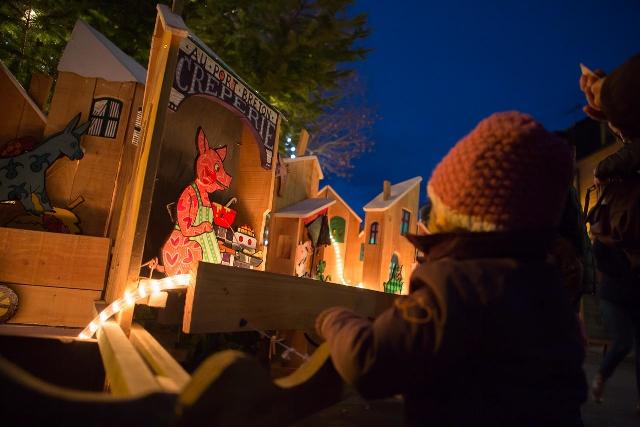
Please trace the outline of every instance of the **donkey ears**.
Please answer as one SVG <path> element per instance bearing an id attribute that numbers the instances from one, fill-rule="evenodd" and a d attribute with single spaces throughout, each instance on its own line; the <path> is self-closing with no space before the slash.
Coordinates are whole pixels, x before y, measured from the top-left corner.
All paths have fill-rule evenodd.
<path id="1" fill-rule="evenodd" d="M 64 130 L 64 133 L 70 133 L 74 130 L 78 123 L 80 119 L 82 113 L 78 113 L 75 117 L 73 117 L 67 125 Z"/>
<path id="2" fill-rule="evenodd" d="M 197 142 L 198 150 L 200 154 L 204 154 L 209 148 L 209 146 L 208 141 L 204 132 L 202 128 L 198 126 L 197 135 Z"/>
<path id="3" fill-rule="evenodd" d="M 91 123 L 91 122 L 89 119 L 88 121 L 84 123 L 77 128 L 72 131 L 74 135 L 80 136 L 84 134 L 88 129 Z"/>
<path id="4" fill-rule="evenodd" d="M 219 156 L 222 161 L 224 161 L 225 158 L 227 153 L 227 147 L 226 145 L 218 148 L 215 148 L 214 150 Z"/>

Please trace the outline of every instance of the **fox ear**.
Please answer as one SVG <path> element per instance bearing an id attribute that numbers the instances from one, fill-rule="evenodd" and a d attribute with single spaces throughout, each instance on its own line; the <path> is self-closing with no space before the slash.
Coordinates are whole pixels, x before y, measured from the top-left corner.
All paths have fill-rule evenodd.
<path id="1" fill-rule="evenodd" d="M 78 113 L 75 117 L 73 117 L 67 125 L 64 130 L 64 133 L 71 133 L 76 127 L 80 119 L 82 113 Z"/>
<path id="2" fill-rule="evenodd" d="M 198 150 L 200 154 L 204 154 L 209 148 L 209 145 L 205 134 L 202 128 L 200 127 L 199 126 L 197 133 L 197 142 Z"/>
<path id="3" fill-rule="evenodd" d="M 227 151 L 227 145 L 220 147 L 214 149 L 216 152 L 220 157 L 223 162 L 226 157 Z"/>

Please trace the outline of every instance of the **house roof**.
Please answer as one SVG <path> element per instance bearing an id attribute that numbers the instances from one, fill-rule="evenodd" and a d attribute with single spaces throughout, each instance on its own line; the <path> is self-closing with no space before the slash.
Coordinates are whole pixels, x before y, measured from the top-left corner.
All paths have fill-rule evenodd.
<path id="1" fill-rule="evenodd" d="M 309 156 L 304 156 L 293 158 L 283 158 L 283 160 L 285 164 L 301 162 L 309 161 L 313 161 L 316 168 L 319 174 L 319 179 L 324 179 L 324 178 L 321 167 L 319 161 L 317 157 L 312 155 L 307 155 Z"/>
<path id="2" fill-rule="evenodd" d="M 70 38 L 58 66 L 58 70 L 76 73 L 84 77 L 101 78 L 108 81 L 121 82 L 126 82 L 130 81 L 145 84 L 146 78 L 146 69 L 121 50 L 102 34 L 83 21 L 77 20 Z"/>
<path id="3" fill-rule="evenodd" d="M 327 192 L 331 191 L 330 192 L 334 195 L 336 199 L 343 203 L 351 213 L 358 221 L 358 222 L 362 222 L 361 218 L 349 205 L 330 185 L 325 185 L 320 191 L 319 189 L 318 195 L 320 195 L 326 191 Z"/>
<path id="4" fill-rule="evenodd" d="M 309 198 L 284 208 L 273 214 L 274 217 L 289 218 L 305 218 L 311 216 L 328 207 L 336 203 L 335 200 L 324 198 Z"/>
<path id="5" fill-rule="evenodd" d="M 6 75 L 8 79 L 15 88 L 26 101 L 42 122 L 46 124 L 47 118 L 43 112 L 33 100 L 24 88 L 2 61 L 0 61 L 0 68 L 2 72 Z"/>
<path id="6" fill-rule="evenodd" d="M 393 205 L 411 190 L 421 183 L 422 177 L 418 176 L 396 184 L 392 185 L 390 196 L 387 200 L 383 200 L 383 193 L 378 194 L 376 197 L 362 208 L 366 211 L 379 211 L 387 209 Z"/>

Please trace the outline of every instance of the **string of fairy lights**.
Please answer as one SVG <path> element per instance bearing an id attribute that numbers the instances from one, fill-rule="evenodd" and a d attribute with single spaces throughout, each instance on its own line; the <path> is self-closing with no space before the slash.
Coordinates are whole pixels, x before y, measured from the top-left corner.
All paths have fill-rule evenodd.
<path id="1" fill-rule="evenodd" d="M 114 301 L 100 312 L 76 338 L 83 340 L 92 338 L 99 328 L 113 316 L 117 314 L 123 310 L 134 306 L 136 302 L 149 296 L 155 296 L 166 290 L 185 288 L 191 283 L 193 275 L 189 274 L 181 274 L 159 279 L 152 279 L 142 278 L 136 291 L 132 292 L 126 291 L 122 297 Z"/>
<path id="2" fill-rule="evenodd" d="M 124 295 L 120 298 L 115 300 L 101 311 L 80 333 L 77 338 L 81 340 L 91 339 L 100 328 L 106 322 L 112 317 L 125 309 L 133 307 L 139 301 L 150 296 L 157 296 L 163 291 L 175 289 L 186 288 L 192 281 L 194 277 L 190 274 L 180 274 L 159 279 L 143 278 L 140 279 L 138 288 L 134 291 L 125 291 Z M 330 233 L 330 240 L 335 256 L 336 268 L 341 285 L 350 286 L 344 277 L 344 265 L 340 248 L 338 243 Z"/>

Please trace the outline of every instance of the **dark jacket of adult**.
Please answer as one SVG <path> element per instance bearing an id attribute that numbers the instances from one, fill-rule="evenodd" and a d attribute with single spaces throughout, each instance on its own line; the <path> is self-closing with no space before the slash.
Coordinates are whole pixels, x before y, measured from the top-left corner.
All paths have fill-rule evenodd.
<path id="1" fill-rule="evenodd" d="M 410 295 L 397 298 L 393 306 L 372 322 L 345 309 L 332 308 L 319 315 L 317 327 L 330 345 L 333 362 L 344 379 L 355 386 L 366 397 L 373 398 L 404 394 L 407 425 L 516 426 L 579 425 L 579 407 L 586 397 L 586 383 L 582 367 L 584 352 L 577 318 L 570 305 L 558 271 L 545 261 L 553 233 L 457 233 L 410 237 L 426 257 L 411 276 Z"/>
<path id="2" fill-rule="evenodd" d="M 603 299 L 624 306 L 640 310 L 640 280 L 637 276 L 637 271 L 632 271 L 632 265 L 638 265 L 640 257 L 640 247 L 625 245 L 624 249 L 613 244 L 606 244 L 596 239 L 593 247 L 597 268 L 602 274 L 599 291 L 599 296 Z M 640 186 L 640 138 L 634 138 L 624 143 L 619 150 L 599 162 L 594 172 L 595 176 L 602 181 L 633 180 Z"/>

